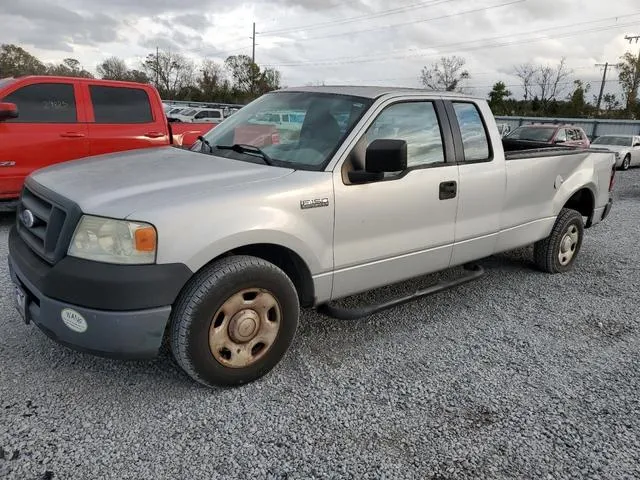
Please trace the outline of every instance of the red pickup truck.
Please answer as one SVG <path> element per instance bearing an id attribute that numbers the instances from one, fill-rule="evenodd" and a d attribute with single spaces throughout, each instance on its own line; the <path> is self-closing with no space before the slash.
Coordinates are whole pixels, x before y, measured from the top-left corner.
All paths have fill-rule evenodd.
<path id="1" fill-rule="evenodd" d="M 27 76 L 25 77 L 0 79 L 0 202 L 5 208 L 18 198 L 25 178 L 33 171 L 52 164 L 90 156 L 126 150 L 168 145 L 189 146 L 214 126 L 210 123 L 168 123 L 158 91 L 152 85 L 129 82 L 50 76 Z"/>

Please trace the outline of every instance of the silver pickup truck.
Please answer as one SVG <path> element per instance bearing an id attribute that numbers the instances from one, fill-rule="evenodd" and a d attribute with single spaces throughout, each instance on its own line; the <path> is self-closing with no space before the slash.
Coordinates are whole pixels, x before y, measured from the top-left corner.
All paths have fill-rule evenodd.
<path id="1" fill-rule="evenodd" d="M 57 165 L 36 172 L 27 179 L 9 241 L 9 260 L 17 307 L 26 324 L 32 322 L 53 339 L 78 350 L 123 358 L 154 357 L 165 340 L 179 364 L 193 379 L 208 386 L 242 384 L 263 376 L 280 361 L 294 338 L 301 307 L 312 307 L 337 318 L 358 317 L 480 277 L 483 268 L 474 262 L 493 254 L 534 243 L 535 264 L 546 273 L 566 272 L 574 265 L 583 240 L 584 229 L 600 223 L 610 211 L 615 170 L 613 152 L 539 146 L 502 139 L 487 103 L 482 99 L 408 89 L 365 87 L 318 87 L 280 90 L 262 96 L 207 133 L 189 150 L 167 147 L 117 153 Z M 459 278 L 383 304 L 348 310 L 332 303 L 336 299 L 455 266 L 465 266 Z"/>

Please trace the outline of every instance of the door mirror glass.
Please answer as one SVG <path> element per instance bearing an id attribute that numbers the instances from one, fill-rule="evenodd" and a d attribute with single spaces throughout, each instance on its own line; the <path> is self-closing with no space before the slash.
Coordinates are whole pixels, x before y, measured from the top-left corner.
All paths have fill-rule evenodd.
<path id="1" fill-rule="evenodd" d="M 18 109 L 16 103 L 0 102 L 0 121 L 18 117 Z"/>

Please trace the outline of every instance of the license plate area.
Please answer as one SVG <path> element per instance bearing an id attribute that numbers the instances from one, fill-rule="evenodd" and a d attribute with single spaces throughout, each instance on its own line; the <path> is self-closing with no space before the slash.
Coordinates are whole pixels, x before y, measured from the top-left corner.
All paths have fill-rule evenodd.
<path id="1" fill-rule="evenodd" d="M 28 311 L 29 300 L 27 292 L 19 285 L 14 285 L 15 290 L 14 293 L 14 303 L 17 310 L 19 314 L 25 323 L 29 325 L 30 321 Z"/>

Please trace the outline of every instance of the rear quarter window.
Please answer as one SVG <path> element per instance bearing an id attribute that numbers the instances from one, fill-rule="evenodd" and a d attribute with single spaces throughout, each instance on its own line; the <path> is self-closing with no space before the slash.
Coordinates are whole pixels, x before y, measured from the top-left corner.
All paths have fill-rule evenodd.
<path id="1" fill-rule="evenodd" d="M 91 85 L 89 88 L 96 123 L 123 124 L 149 123 L 153 122 L 153 117 L 149 98 L 147 93 L 144 89 L 101 86 Z"/>
<path id="2" fill-rule="evenodd" d="M 487 133 L 480 113 L 476 105 L 472 103 L 462 102 L 453 102 L 453 105 L 459 126 L 462 138 L 465 161 L 486 161 L 490 160 L 491 154 Z"/>

